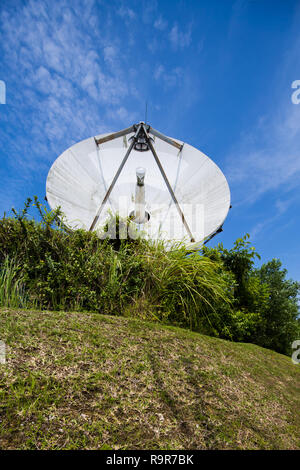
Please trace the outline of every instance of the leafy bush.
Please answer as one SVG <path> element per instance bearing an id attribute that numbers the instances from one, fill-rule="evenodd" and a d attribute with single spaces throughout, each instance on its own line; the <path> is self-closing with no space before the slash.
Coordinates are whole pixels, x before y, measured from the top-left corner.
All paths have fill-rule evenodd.
<path id="1" fill-rule="evenodd" d="M 264 306 L 263 311 L 264 324 L 260 330 L 257 340 L 258 343 L 282 353 L 290 354 L 291 350 L 291 345 L 294 340 L 300 338 L 300 325 L 297 319 L 299 314 L 298 299 L 300 284 L 294 281 L 286 279 L 287 269 L 281 269 L 282 265 L 279 259 L 274 259 L 254 271 L 254 275 L 263 283 L 268 285 L 269 296 L 268 301 Z"/>
<path id="2" fill-rule="evenodd" d="M 28 200 L 20 214 L 14 211 L 14 218 L 3 218 L 0 224 L 0 262 L 8 256 L 15 259 L 21 267 L 21 271 L 28 295 L 33 303 L 43 309 L 68 310 L 87 310 L 118 315 L 129 314 L 131 309 L 137 314 L 136 305 L 147 302 L 150 317 L 195 329 L 202 327 L 216 334 L 218 329 L 215 325 L 219 320 L 218 307 L 231 301 L 231 278 L 224 274 L 219 264 L 197 254 L 187 256 L 187 250 L 182 246 L 176 246 L 174 250 L 167 251 L 162 243 L 150 243 L 142 239 L 130 240 L 120 240 L 100 239 L 96 234 L 80 230 L 69 231 L 59 219 L 60 211 L 49 212 L 35 199 L 35 204 L 42 220 L 38 223 L 27 218 L 27 212 L 32 201 Z"/>
<path id="3" fill-rule="evenodd" d="M 284 279 L 287 273 L 285 269 L 281 270 L 281 262 L 275 259 L 265 264 L 259 269 L 255 269 L 254 264 L 255 258 L 261 258 L 250 243 L 248 233 L 242 238 L 238 239 L 232 249 L 225 249 L 221 243 L 215 248 L 203 248 L 203 254 L 211 259 L 223 262 L 224 268 L 233 275 L 235 280 L 233 308 L 231 318 L 228 318 L 229 330 L 232 339 L 236 341 L 247 341 L 290 355 L 292 342 L 300 337 L 299 308 L 297 298 L 300 288 L 300 284 L 294 281 Z"/>
<path id="4" fill-rule="evenodd" d="M 190 253 L 181 245 L 174 245 L 172 250 L 167 250 L 162 242 L 152 243 L 139 238 L 134 240 L 121 238 L 119 234 L 130 222 L 117 219 L 116 239 L 100 238 L 94 233 L 78 230 L 71 231 L 62 223 L 60 210 L 49 211 L 35 198 L 34 203 L 41 221 L 29 220 L 27 214 L 32 202 L 29 198 L 20 213 L 13 210 L 14 217 L 4 217 L 0 222 L 0 305 L 71 311 L 91 311 L 114 315 L 137 316 L 141 318 L 165 322 L 234 341 L 248 341 L 289 354 L 291 342 L 300 334 L 299 328 L 297 298 L 300 284 L 285 280 L 286 270 L 280 271 L 280 262 L 273 261 L 256 270 L 254 266 L 255 258 L 259 256 L 250 244 L 248 235 L 237 240 L 233 248 L 228 251 L 221 243 L 215 248 L 203 247 L 203 253 Z"/>

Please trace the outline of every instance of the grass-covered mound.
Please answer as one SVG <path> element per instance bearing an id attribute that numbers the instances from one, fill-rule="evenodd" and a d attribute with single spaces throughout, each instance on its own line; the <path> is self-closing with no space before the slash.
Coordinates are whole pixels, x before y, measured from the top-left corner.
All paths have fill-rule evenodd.
<path id="1" fill-rule="evenodd" d="M 290 358 L 251 344 L 235 343 L 198 334 L 182 329 L 136 319 L 87 313 L 65 313 L 2 309 L 0 311 L 0 338 L 6 342 L 7 363 L 0 365 L 0 448 L 5 449 L 300 449 L 300 367 L 293 364 Z"/>

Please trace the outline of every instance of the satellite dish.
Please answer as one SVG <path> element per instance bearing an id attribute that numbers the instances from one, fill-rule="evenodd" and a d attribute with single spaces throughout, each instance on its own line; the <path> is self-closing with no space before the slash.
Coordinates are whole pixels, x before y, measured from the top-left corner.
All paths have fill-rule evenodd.
<path id="1" fill-rule="evenodd" d="M 142 122 L 116 133 L 99 135 L 80 142 L 72 146 L 56 159 L 49 172 L 46 185 L 47 200 L 52 210 L 60 206 L 66 218 L 67 225 L 72 229 L 80 228 L 96 231 L 101 234 L 110 214 L 118 214 L 123 218 L 131 217 L 135 229 L 129 236 L 134 232 L 149 239 L 162 239 L 166 241 L 184 241 L 190 249 L 197 249 L 221 230 L 230 206 L 230 190 L 226 179 L 219 167 L 207 156 L 195 148 L 176 139 L 169 138 Z M 124 239 L 128 234 L 123 235 Z"/>

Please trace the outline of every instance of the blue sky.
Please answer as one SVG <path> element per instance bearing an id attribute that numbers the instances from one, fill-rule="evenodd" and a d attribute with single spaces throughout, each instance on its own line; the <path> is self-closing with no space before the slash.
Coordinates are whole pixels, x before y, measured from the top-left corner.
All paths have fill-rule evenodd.
<path id="1" fill-rule="evenodd" d="M 300 2 L 291 0 L 253 0 L 249 1 L 209 0 L 112 1 L 90 0 L 0 0 L 0 79 L 6 83 L 6 104 L 0 104 L 0 214 L 12 207 L 21 208 L 25 199 L 36 194 L 42 199 L 45 194 L 45 182 L 48 171 L 55 158 L 75 142 L 103 132 L 117 130 L 144 119 L 146 99 L 148 103 L 148 120 L 156 129 L 196 146 L 213 159 L 220 167 L 230 182 L 233 207 L 224 225 L 224 232 L 212 240 L 210 246 L 222 241 L 226 247 L 231 247 L 235 239 L 248 232 L 263 261 L 280 257 L 291 278 L 300 280 L 299 246 L 300 180 L 300 104 L 292 103 L 292 82 L 300 79 Z"/>

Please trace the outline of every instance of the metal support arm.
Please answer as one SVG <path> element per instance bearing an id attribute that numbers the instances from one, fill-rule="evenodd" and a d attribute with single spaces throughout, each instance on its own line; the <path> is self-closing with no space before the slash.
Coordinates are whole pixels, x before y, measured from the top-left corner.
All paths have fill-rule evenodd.
<path id="1" fill-rule="evenodd" d="M 191 242 L 195 242 L 195 240 L 190 229 L 183 212 L 179 204 L 171 186 L 168 179 L 154 148 L 150 139 L 149 138 L 148 143 L 149 147 L 155 159 L 161 173 L 169 191 L 173 200 L 178 211 L 182 221 L 189 235 L 190 239 Z"/>
<path id="2" fill-rule="evenodd" d="M 167 137 L 141 122 L 139 124 L 110 135 L 99 139 L 95 139 L 96 144 L 99 145 L 102 143 L 107 142 L 116 138 L 127 134 L 136 131 L 132 139 L 130 146 L 125 155 L 105 195 L 100 207 L 97 212 L 89 230 L 92 231 L 97 223 L 104 206 L 107 201 L 124 166 L 132 150 L 136 144 L 141 131 L 144 132 L 148 146 L 152 153 L 157 164 L 178 212 L 190 238 L 191 243 L 195 241 L 195 240 L 190 229 L 183 212 L 179 204 L 165 172 L 154 148 L 150 137 L 149 132 L 168 143 L 169 144 L 174 146 L 180 150 L 182 149 L 182 145 Z"/>
<path id="3" fill-rule="evenodd" d="M 95 217 L 90 227 L 89 231 L 92 231 L 98 221 L 100 215 L 106 202 L 110 195 L 112 190 L 113 189 L 118 178 L 130 154 L 135 144 L 136 140 L 137 137 L 141 127 L 141 125 L 139 125 L 135 135 L 131 143 L 129 148 L 126 153 L 113 179 L 113 180 L 106 193 L 100 207 L 97 212 Z"/>
<path id="4" fill-rule="evenodd" d="M 124 129 L 118 132 L 114 133 L 111 134 L 98 139 L 96 137 L 95 140 L 96 144 L 99 145 L 106 142 L 113 140 L 119 137 L 121 137 L 135 131 L 134 126 L 131 126 L 131 127 Z"/>
<path id="5" fill-rule="evenodd" d="M 181 144 L 168 137 L 156 130 L 151 127 L 150 128 L 148 132 L 164 141 L 169 144 L 175 147 L 180 150 L 182 149 L 183 145 L 184 144 Z"/>

